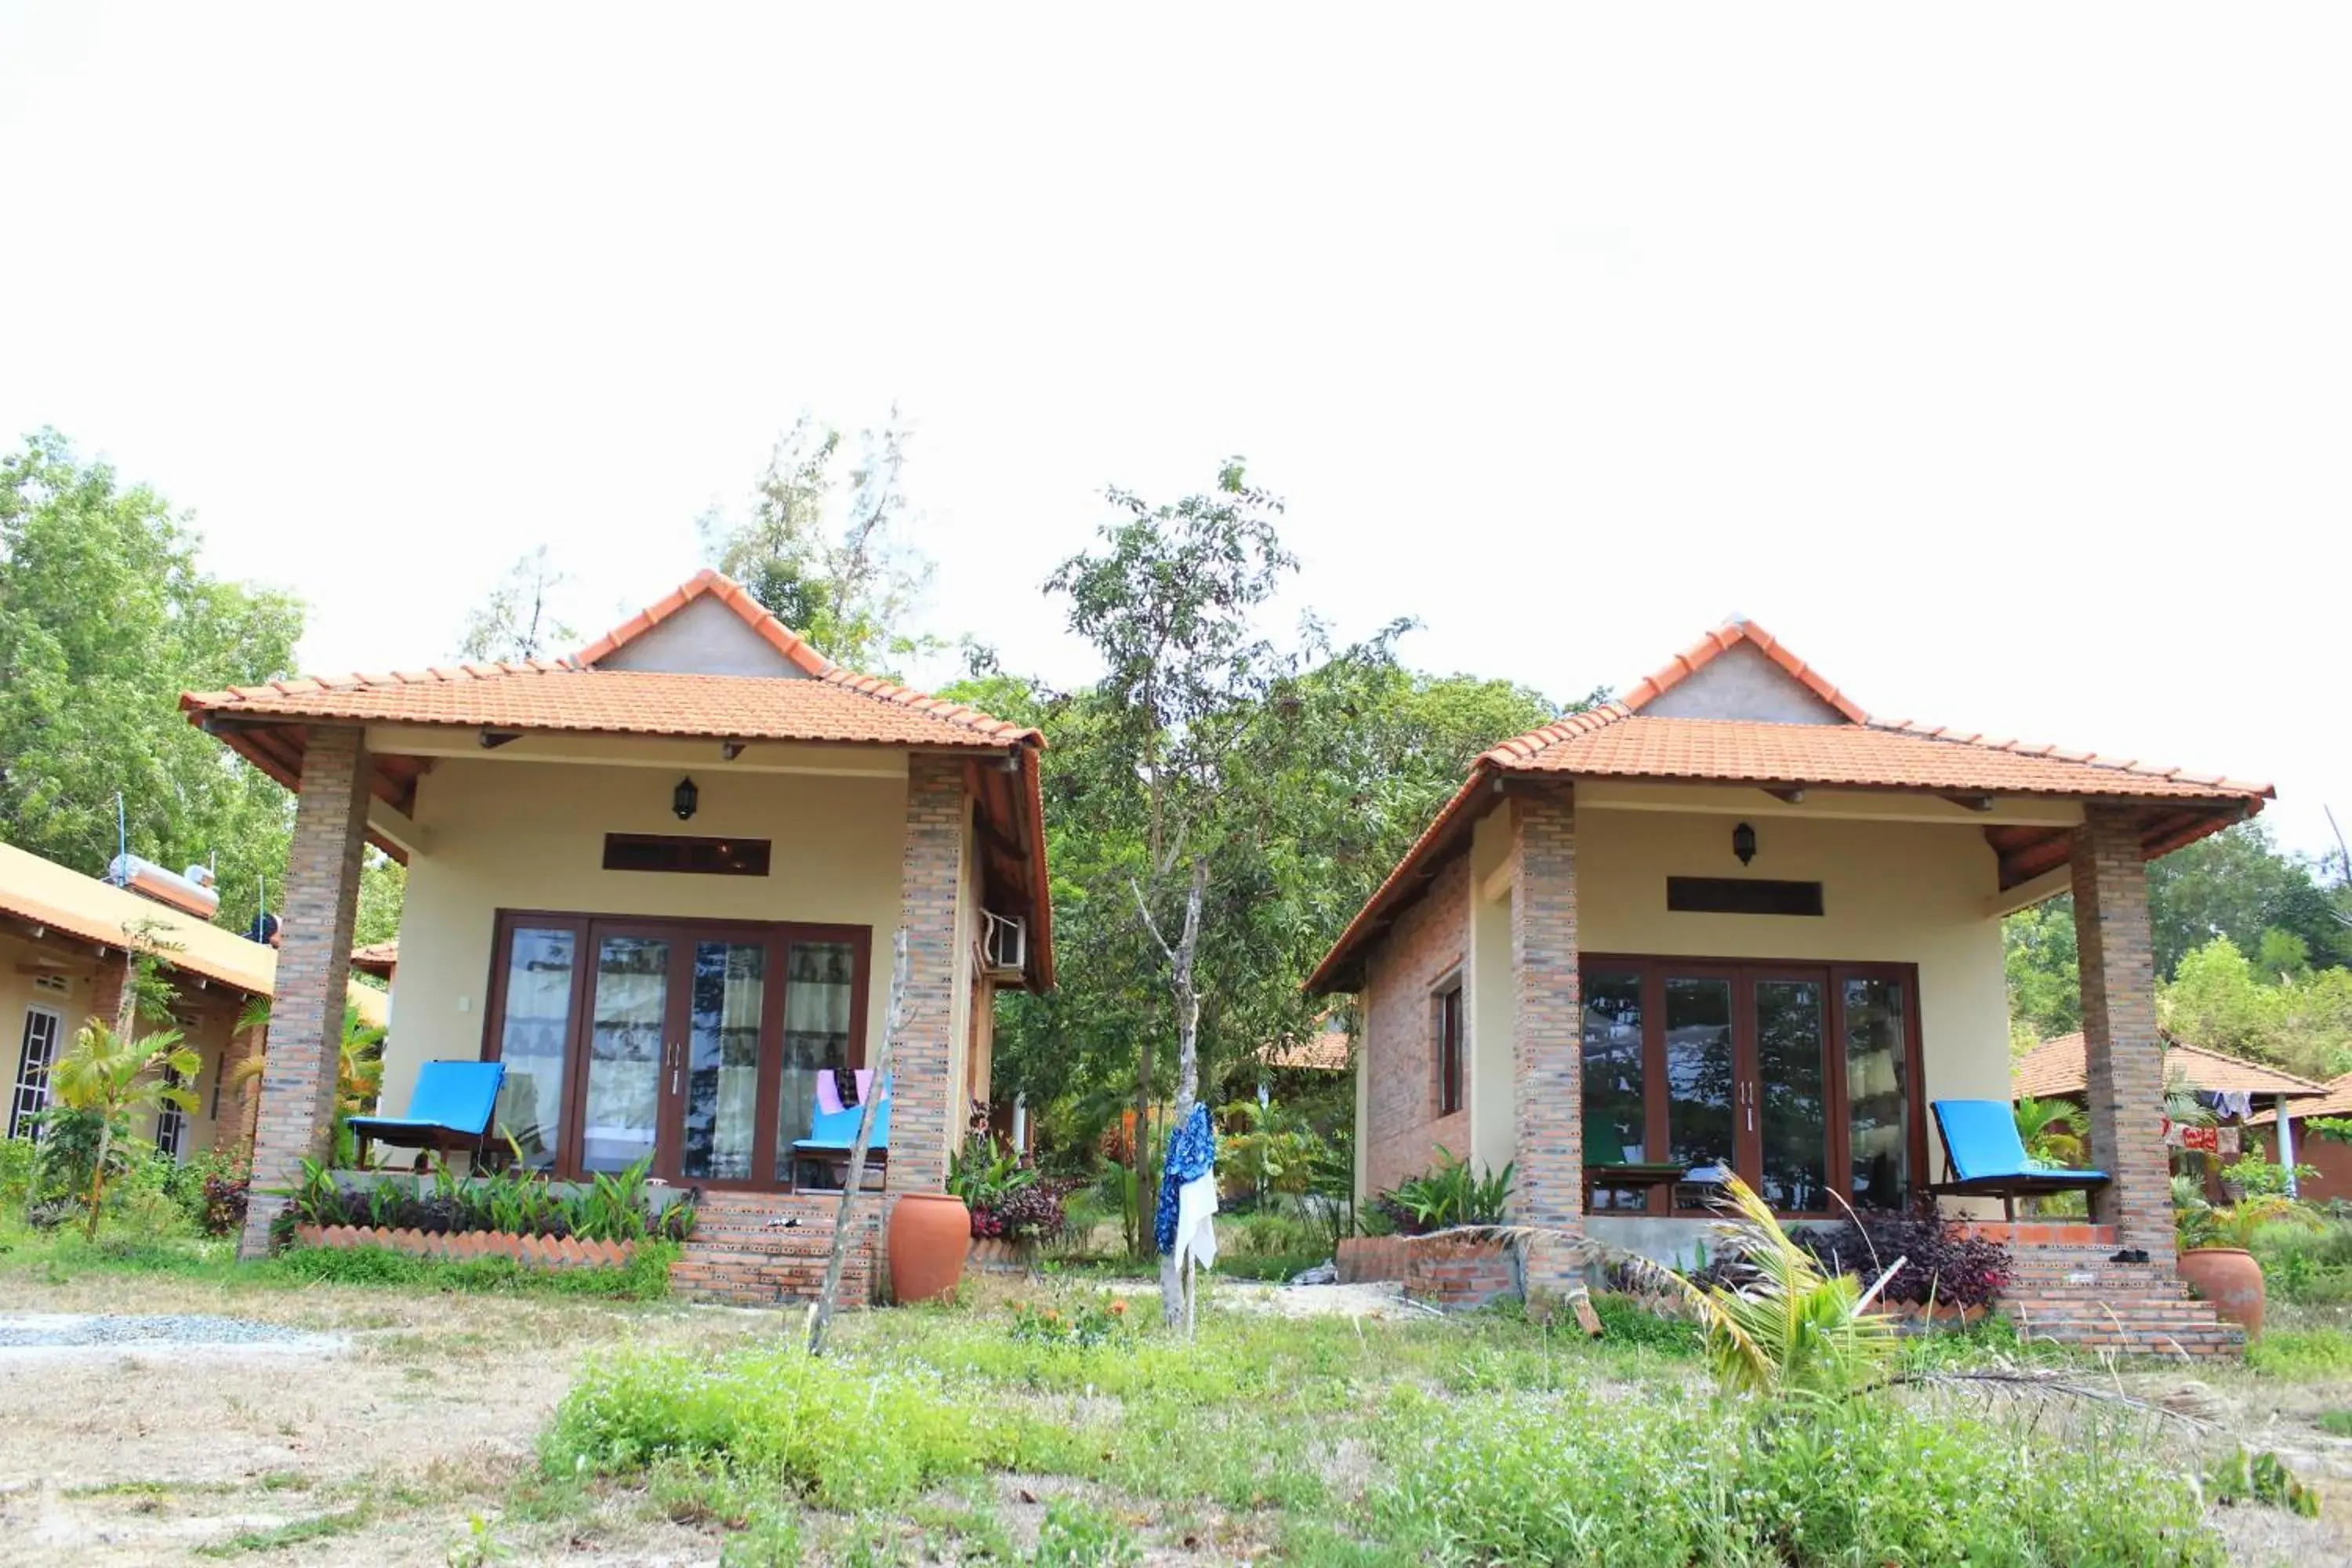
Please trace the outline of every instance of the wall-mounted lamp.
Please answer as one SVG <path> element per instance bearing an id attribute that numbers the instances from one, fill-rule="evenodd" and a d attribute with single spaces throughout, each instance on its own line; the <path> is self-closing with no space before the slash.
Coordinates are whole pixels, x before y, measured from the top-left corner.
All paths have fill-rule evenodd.
<path id="1" fill-rule="evenodd" d="M 696 814 L 698 802 L 698 790 L 690 777 L 682 777 L 673 791 L 673 808 L 675 816 L 681 821 L 690 820 Z"/>
<path id="2" fill-rule="evenodd" d="M 1735 855 L 1744 867 L 1749 864 L 1757 853 L 1758 842 L 1756 830 L 1750 824 L 1743 821 L 1735 827 L 1732 837 L 1732 845 Z"/>

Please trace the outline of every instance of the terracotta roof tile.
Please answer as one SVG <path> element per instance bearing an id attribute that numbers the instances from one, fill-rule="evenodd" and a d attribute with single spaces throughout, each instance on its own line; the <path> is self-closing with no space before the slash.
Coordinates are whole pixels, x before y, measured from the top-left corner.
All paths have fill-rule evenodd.
<path id="1" fill-rule="evenodd" d="M 2327 1096 L 2328 1087 L 2268 1067 L 2167 1038 L 2167 1070 L 2195 1090 L 2251 1093 L 2302 1100 Z M 2012 1071 L 2012 1095 L 2021 1098 L 2080 1097 L 2086 1089 L 2085 1037 L 2078 1032 L 2046 1041 L 2014 1065 Z"/>
<path id="2" fill-rule="evenodd" d="M 188 712 L 661 736 L 992 749 L 1021 744 L 1043 745 L 1040 733 L 872 676 L 844 670 L 823 657 L 723 575 L 707 570 L 569 659 L 543 659 L 323 679 L 309 677 L 183 696 Z M 811 679 L 594 668 L 594 664 L 706 594 L 723 602 Z"/>
<path id="3" fill-rule="evenodd" d="M 2352 1072 L 2326 1081 L 2326 1095 L 2321 1100 L 2299 1101 L 2293 1108 L 2294 1119 L 2299 1121 L 2313 1117 L 2352 1117 Z M 2275 1109 L 2261 1112 L 2248 1119 L 2248 1125 L 2266 1125 L 2276 1121 Z"/>
<path id="4" fill-rule="evenodd" d="M 1755 622 L 1734 618 L 1638 681 L 1622 697 L 1500 742 L 1480 756 L 1467 779 L 1350 922 L 1307 983 L 1311 992 L 1336 990 L 1350 959 L 1381 925 L 1390 910 L 1416 895 L 1432 858 L 1450 851 L 1465 818 L 1482 813 L 1492 793 L 1481 787 L 1507 774 L 1906 791 L 1945 795 L 2034 796 L 2179 805 L 2204 820 L 2152 832 L 2144 846 L 2152 858 L 2249 814 L 2275 794 L 2270 786 L 2009 740 L 1993 741 L 1910 721 L 1878 722 Z M 1650 716 L 1643 709 L 1742 642 L 1753 646 L 1848 721 L 1811 723 Z"/>

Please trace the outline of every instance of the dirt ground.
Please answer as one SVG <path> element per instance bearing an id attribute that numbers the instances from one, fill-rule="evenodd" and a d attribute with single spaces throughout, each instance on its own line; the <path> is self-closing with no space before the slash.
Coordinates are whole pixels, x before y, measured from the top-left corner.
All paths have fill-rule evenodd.
<path id="1" fill-rule="evenodd" d="M 371 1563 L 440 1565 L 464 1555 L 476 1515 L 499 1513 L 530 1461 L 534 1438 L 588 1352 L 625 1342 L 721 1344 L 787 1331 L 782 1314 L 541 1299 L 515 1300 L 341 1289 L 236 1291 L 159 1279 L 138 1280 L 135 1301 L 124 1300 L 125 1281 L 89 1275 L 22 1303 L 46 1312 L 212 1313 L 342 1335 L 348 1348 L 324 1353 L 201 1343 L 0 1357 L 0 1562 L 124 1564 L 186 1560 L 198 1549 L 271 1546 L 272 1563 L 349 1563 L 362 1531 Z M 597 1543 L 607 1562 L 707 1563 L 714 1550 L 709 1535 L 654 1519 L 598 1518 Z M 498 1536 L 525 1562 L 564 1545 L 501 1519 Z"/>

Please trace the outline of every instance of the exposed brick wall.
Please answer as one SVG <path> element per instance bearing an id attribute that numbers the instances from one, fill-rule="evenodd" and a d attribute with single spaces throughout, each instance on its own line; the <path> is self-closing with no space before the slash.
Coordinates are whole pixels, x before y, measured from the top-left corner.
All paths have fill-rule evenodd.
<path id="1" fill-rule="evenodd" d="M 669 1271 L 673 1291 L 688 1299 L 763 1307 L 815 1300 L 829 1260 L 840 1200 L 838 1194 L 756 1194 L 706 1192 L 698 1206 L 697 1230 Z M 883 1231 L 882 1204 L 863 1196 L 856 1203 L 836 1307 L 861 1307 L 875 1300 Z"/>
<path id="2" fill-rule="evenodd" d="M 1340 1283 L 1349 1284 L 1380 1281 L 1402 1281 L 1406 1276 L 1410 1238 L 1401 1236 L 1349 1237 L 1339 1241 L 1334 1260 Z"/>
<path id="3" fill-rule="evenodd" d="M 963 760 L 955 757 L 917 754 L 910 758 L 902 867 L 901 924 L 908 932 L 909 973 L 905 992 L 905 1024 L 893 1065 L 890 1184 L 893 1191 L 939 1191 L 944 1188 L 948 1157 L 965 1121 L 955 1074 L 954 1002 L 961 954 L 957 939 L 968 809 Z"/>
<path id="4" fill-rule="evenodd" d="M 270 1225 L 288 1201 L 267 1191 L 293 1185 L 302 1159 L 320 1157 L 331 1131 L 339 1053 L 365 825 L 367 760 L 362 731 L 355 726 L 312 725 L 310 729 L 284 890 L 283 931 L 255 1142 L 252 1198 L 239 1256 L 251 1258 L 267 1253 Z"/>
<path id="5" fill-rule="evenodd" d="M 1525 1223 L 1580 1234 L 1582 1227 L 1580 1026 L 1575 816 L 1572 785 L 1565 784 L 1516 797 L 1512 806 L 1511 947 L 1516 1000 L 1514 1052 L 1517 1172 L 1513 1213 Z M 1531 1242 L 1527 1271 L 1529 1287 L 1561 1289 L 1581 1272 L 1562 1252 Z"/>
<path id="6" fill-rule="evenodd" d="M 1363 1137 L 1369 1190 L 1376 1193 L 1429 1167 L 1439 1146 L 1468 1158 L 1471 1049 L 1464 1041 L 1464 1110 L 1439 1117 L 1433 986 L 1462 963 L 1467 947 L 1468 870 L 1466 856 L 1456 858 L 1438 874 L 1425 895 L 1402 916 L 1369 958 L 1361 1000 L 1365 1034 L 1360 1065 L 1367 1098 Z"/>
<path id="7" fill-rule="evenodd" d="M 2168 1158 L 2161 1142 L 2163 1066 L 2155 1007 L 2155 976 L 2145 868 L 2138 832 L 2125 809 L 2093 805 L 2073 837 L 2071 865 L 2083 1003 L 2092 1163 L 2114 1178 L 2111 1187 L 2093 1196 L 2094 1218 L 2116 1226 L 2124 1247 L 2147 1248 L 2152 1258 L 2168 1265 L 2175 1256 Z"/>
<path id="8" fill-rule="evenodd" d="M 1406 1250 L 1405 1293 L 1410 1299 L 1449 1310 L 1467 1310 L 1518 1294 L 1511 1259 L 1504 1246 L 1492 1240 L 1456 1240 L 1427 1239 L 1413 1241 Z"/>

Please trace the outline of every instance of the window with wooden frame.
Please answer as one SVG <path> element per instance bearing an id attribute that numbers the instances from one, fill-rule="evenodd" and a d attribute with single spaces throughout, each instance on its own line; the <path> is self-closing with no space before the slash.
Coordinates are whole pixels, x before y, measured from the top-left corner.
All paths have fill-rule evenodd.
<path id="1" fill-rule="evenodd" d="M 1436 1113 L 1441 1117 L 1460 1111 L 1464 1107 L 1464 994 L 1459 975 L 1445 982 L 1434 994 L 1433 1005 L 1433 1033 L 1436 1090 Z"/>

